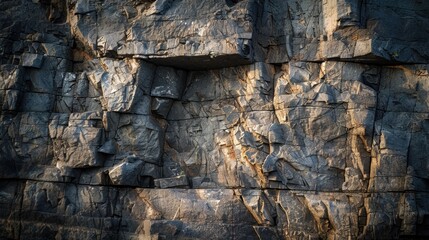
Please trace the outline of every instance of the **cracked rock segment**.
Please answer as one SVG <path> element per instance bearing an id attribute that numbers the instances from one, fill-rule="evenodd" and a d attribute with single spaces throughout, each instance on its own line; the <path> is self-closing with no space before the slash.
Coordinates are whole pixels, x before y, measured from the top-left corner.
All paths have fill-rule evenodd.
<path id="1" fill-rule="evenodd" d="M 13 1 L 4 0 L 0 2 L 0 196 L 0 239 L 314 239 L 425 239 L 429 237 L 429 106 L 428 1 L 334 0 L 78 0 Z"/>

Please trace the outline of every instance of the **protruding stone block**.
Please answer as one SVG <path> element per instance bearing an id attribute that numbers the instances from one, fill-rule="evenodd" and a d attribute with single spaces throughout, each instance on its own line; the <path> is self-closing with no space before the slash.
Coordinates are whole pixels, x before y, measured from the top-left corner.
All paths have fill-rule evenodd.
<path id="1" fill-rule="evenodd" d="M 21 65 L 25 67 L 41 68 L 41 67 L 43 63 L 43 55 L 39 54 L 28 53 L 24 53 L 21 57 Z"/>

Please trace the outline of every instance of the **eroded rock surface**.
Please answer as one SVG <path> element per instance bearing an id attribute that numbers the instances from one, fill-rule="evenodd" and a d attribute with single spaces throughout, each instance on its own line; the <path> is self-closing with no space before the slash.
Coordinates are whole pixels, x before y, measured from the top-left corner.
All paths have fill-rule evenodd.
<path id="1" fill-rule="evenodd" d="M 429 1 L 335 0 L 84 0 L 12 1 L 0 1 L 0 239 L 384 239 L 429 237 L 429 44 Z"/>

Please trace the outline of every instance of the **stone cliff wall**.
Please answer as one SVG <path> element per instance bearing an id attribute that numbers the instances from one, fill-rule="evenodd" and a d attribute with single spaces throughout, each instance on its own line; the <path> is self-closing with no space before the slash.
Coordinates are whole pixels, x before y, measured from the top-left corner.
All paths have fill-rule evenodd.
<path id="1" fill-rule="evenodd" d="M 429 236 L 429 0 L 394 1 L 372 0 L 16 0 L 2 0 L 0 8 L 0 239 L 358 239 L 424 238 Z"/>

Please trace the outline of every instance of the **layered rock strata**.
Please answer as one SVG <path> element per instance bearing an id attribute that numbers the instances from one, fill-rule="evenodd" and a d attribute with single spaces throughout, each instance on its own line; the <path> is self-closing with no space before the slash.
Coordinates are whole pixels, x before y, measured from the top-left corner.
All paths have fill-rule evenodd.
<path id="1" fill-rule="evenodd" d="M 429 237 L 429 43 L 429 2 L 421 0 L 399 1 L 365 0 L 109 0 L 2 0 L 0 4 L 0 199 L 0 239 L 384 239 Z"/>

